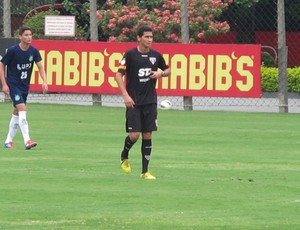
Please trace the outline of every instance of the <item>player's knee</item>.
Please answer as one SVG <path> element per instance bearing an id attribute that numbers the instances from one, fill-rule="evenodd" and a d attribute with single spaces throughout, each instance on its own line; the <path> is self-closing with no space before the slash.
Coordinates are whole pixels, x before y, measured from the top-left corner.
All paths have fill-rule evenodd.
<path id="1" fill-rule="evenodd" d="M 139 132 L 131 132 L 133 133 L 129 133 L 129 137 L 132 142 L 136 142 L 139 138 L 140 134 Z"/>

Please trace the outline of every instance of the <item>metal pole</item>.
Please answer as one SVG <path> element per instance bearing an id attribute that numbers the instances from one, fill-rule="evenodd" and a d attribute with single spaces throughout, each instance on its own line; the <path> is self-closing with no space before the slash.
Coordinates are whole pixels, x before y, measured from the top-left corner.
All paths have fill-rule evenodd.
<path id="1" fill-rule="evenodd" d="M 285 19 L 285 13 L 284 0 L 277 0 L 278 22 L 277 24 L 278 28 L 278 63 L 279 85 L 279 93 L 278 97 L 279 101 L 279 112 L 283 113 L 287 113 L 288 111 L 288 105 L 287 84 L 287 51 L 286 40 Z"/>
<path id="2" fill-rule="evenodd" d="M 7 0 L 3 1 L 3 23 L 4 37 L 7 38 L 11 38 L 11 11 L 10 0 Z"/>
<path id="3" fill-rule="evenodd" d="M 90 0 L 90 41 L 95 42 L 99 41 L 98 40 L 98 28 L 96 14 L 97 8 L 97 4 L 96 0 Z M 93 105 L 96 105 L 101 106 L 102 104 L 102 98 L 101 94 L 94 94 L 92 95 L 93 99 Z"/>
<path id="4" fill-rule="evenodd" d="M 181 29 L 182 43 L 184 44 L 188 44 L 189 42 L 189 30 L 188 17 L 187 0 L 181 0 Z"/>
<path id="5" fill-rule="evenodd" d="M 187 0 L 181 0 L 181 29 L 182 43 L 184 44 L 188 44 L 189 42 L 189 28 L 188 17 L 188 13 Z M 193 110 L 193 108 L 192 97 L 186 96 L 184 96 L 183 99 L 184 106 L 184 110 Z"/>
<path id="6" fill-rule="evenodd" d="M 90 40 L 93 41 L 98 41 L 98 30 L 96 14 L 97 8 L 97 4 L 96 0 L 90 0 Z"/>

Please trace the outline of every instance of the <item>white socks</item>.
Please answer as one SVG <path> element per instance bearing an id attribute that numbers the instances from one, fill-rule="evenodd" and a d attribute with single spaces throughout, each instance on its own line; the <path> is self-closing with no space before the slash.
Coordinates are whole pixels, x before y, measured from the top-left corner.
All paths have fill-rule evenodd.
<path id="1" fill-rule="evenodd" d="M 25 145 L 30 139 L 29 134 L 29 130 L 28 123 L 26 117 L 26 115 L 27 111 L 20 111 L 18 112 L 19 116 L 19 126 L 23 136 L 24 142 Z"/>
<path id="2" fill-rule="evenodd" d="M 13 139 L 15 136 L 17 132 L 18 128 L 19 120 L 19 116 L 17 116 L 13 114 L 12 115 L 9 125 L 9 129 L 7 137 L 5 143 L 8 143 L 13 141 Z"/>

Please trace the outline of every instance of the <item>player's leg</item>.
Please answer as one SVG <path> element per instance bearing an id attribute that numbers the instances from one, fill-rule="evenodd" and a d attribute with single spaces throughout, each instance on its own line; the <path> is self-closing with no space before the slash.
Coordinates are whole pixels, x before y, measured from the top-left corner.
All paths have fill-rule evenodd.
<path id="1" fill-rule="evenodd" d="M 8 132 L 4 145 L 4 148 L 13 148 L 15 147 L 13 142 L 13 138 L 14 138 L 17 132 L 18 128 L 19 119 L 17 110 L 18 109 L 14 108 L 12 114 L 11 119 L 9 123 Z"/>
<path id="2" fill-rule="evenodd" d="M 10 119 L 9 125 L 7 137 L 4 144 L 4 148 L 14 148 L 13 139 L 15 136 L 17 132 L 19 121 L 18 111 L 15 106 L 16 104 L 19 100 L 23 100 L 18 96 L 20 93 L 18 89 L 13 87 L 10 87 L 10 94 L 9 94 L 13 103 L 14 108 L 13 108 L 11 120 Z"/>
<path id="3" fill-rule="evenodd" d="M 146 179 L 157 179 L 149 172 L 148 168 L 151 156 L 152 148 L 152 131 L 156 131 L 157 129 L 157 108 L 156 104 L 151 104 L 153 105 L 148 105 L 144 107 L 143 113 L 143 117 L 142 122 L 143 120 L 142 135 L 142 143 L 141 147 L 142 161 L 142 171 L 141 178 Z"/>
<path id="4" fill-rule="evenodd" d="M 29 127 L 27 119 L 27 113 L 26 106 L 27 94 L 23 94 L 22 96 L 21 94 L 19 100 L 15 102 L 15 106 L 18 111 L 19 119 L 19 125 L 23 138 L 25 146 L 25 149 L 30 149 L 36 146 L 38 144 L 30 139 L 29 131 Z"/>
<path id="5" fill-rule="evenodd" d="M 130 173 L 131 171 L 131 167 L 128 159 L 129 157 L 129 152 L 130 150 L 137 140 L 140 133 L 136 132 L 132 133 L 132 131 L 125 139 L 124 145 L 123 149 L 121 153 L 121 166 L 122 170 L 126 173 Z"/>
<path id="6" fill-rule="evenodd" d="M 139 137 L 140 133 L 138 132 L 130 132 L 126 137 L 124 143 L 124 145 L 123 149 L 121 153 L 121 161 L 126 160 L 124 159 L 128 159 L 129 155 L 129 152 L 133 145 L 135 144 Z"/>
<path id="7" fill-rule="evenodd" d="M 142 173 L 144 173 L 148 172 L 148 167 L 150 159 L 152 148 L 152 133 L 150 132 L 146 132 L 148 133 L 143 133 L 142 136 L 141 155 L 142 153 Z"/>
<path id="8" fill-rule="evenodd" d="M 121 166 L 122 170 L 126 173 L 130 173 L 131 169 L 128 158 L 129 158 L 129 152 L 132 147 L 136 142 L 138 139 L 140 135 L 140 126 L 141 128 L 140 121 L 140 114 L 139 116 L 140 110 L 137 108 L 127 108 L 126 111 L 126 131 L 129 135 L 125 138 L 124 145 L 123 149 L 121 153 Z"/>

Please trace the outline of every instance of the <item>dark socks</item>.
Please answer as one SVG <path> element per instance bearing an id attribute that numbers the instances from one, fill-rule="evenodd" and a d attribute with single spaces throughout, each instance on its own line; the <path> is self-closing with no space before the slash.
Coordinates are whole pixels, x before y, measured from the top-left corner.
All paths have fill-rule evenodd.
<path id="1" fill-rule="evenodd" d="M 136 142 L 132 142 L 129 137 L 128 135 L 125 139 L 124 146 L 123 150 L 121 154 L 121 161 L 126 160 L 124 159 L 128 159 L 129 151 L 134 144 Z"/>
<path id="2" fill-rule="evenodd" d="M 151 139 L 145 140 L 147 139 L 143 139 L 142 142 L 141 150 L 142 156 L 142 173 L 146 173 L 148 170 L 148 166 L 150 159 L 151 152 L 152 148 L 152 143 Z"/>

